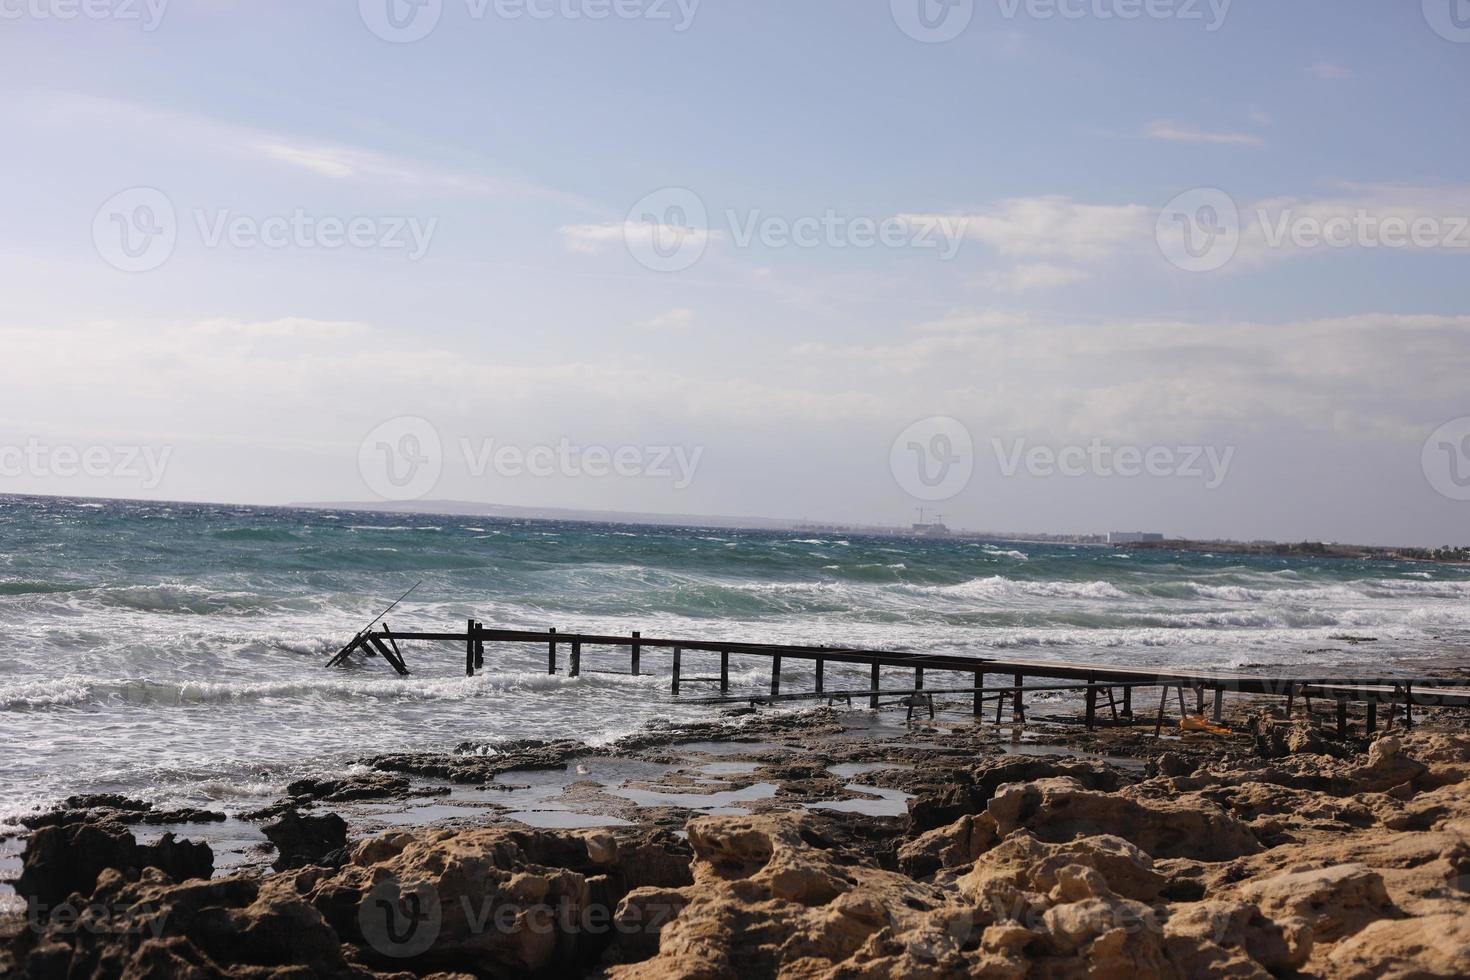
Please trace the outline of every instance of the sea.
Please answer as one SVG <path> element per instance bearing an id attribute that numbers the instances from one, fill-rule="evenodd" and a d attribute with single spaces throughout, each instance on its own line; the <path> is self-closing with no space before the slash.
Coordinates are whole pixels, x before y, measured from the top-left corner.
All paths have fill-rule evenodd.
<path id="1" fill-rule="evenodd" d="M 786 641 L 996 657 L 1281 671 L 1305 668 L 1379 674 L 1465 668 L 1470 662 L 1470 571 L 1440 564 L 1250 556 L 1003 541 L 478 518 L 350 511 L 0 496 L 0 822 L 81 792 L 118 792 L 163 806 L 192 806 L 238 813 L 277 799 L 291 779 L 351 772 L 372 754 L 529 738 L 577 738 L 596 745 L 662 722 L 712 718 L 718 708 L 671 696 L 665 652 L 647 651 L 644 677 L 627 674 L 627 651 L 587 649 L 582 676 L 547 675 L 545 646 L 490 647 L 485 671 L 468 679 L 462 650 L 452 645 L 404 644 L 411 676 L 399 677 L 375 657 L 328 670 L 326 660 L 393 599 L 421 583 L 386 619 L 400 630 L 461 630 L 469 617 L 493 626 L 750 641 Z M 732 684 L 755 692 L 768 681 L 769 664 L 737 662 Z M 686 674 L 708 674 L 699 653 L 685 654 Z M 794 663 L 788 690 L 811 681 Z"/>

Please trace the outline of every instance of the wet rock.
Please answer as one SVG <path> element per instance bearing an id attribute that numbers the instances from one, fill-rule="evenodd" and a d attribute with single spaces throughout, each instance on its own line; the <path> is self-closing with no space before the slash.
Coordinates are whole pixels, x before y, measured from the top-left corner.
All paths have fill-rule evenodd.
<path id="1" fill-rule="evenodd" d="M 908 804 L 913 831 L 920 832 L 949 824 L 964 815 L 984 812 L 992 795 L 1001 785 L 1052 777 L 1069 777 L 1088 789 L 1113 792 L 1127 781 L 1118 771 L 1101 764 L 1062 757 L 1004 756 L 968 769 L 943 771 L 948 783 L 940 790 L 919 795 Z"/>
<path id="2" fill-rule="evenodd" d="M 410 781 L 407 777 L 385 773 L 370 773 L 331 779 L 305 778 L 287 784 L 286 793 L 299 803 L 309 801 L 341 802 L 370 799 L 395 799 L 447 793 L 447 788 L 413 790 Z"/>
<path id="3" fill-rule="evenodd" d="M 330 813 L 320 815 L 304 814 L 298 810 L 292 809 L 282 814 L 275 822 L 266 824 L 261 829 L 276 850 L 278 855 L 272 866 L 278 871 L 319 863 L 329 854 L 345 847 L 347 824 L 339 815 Z"/>
<path id="4" fill-rule="evenodd" d="M 15 883 L 16 892 L 34 907 L 51 908 L 75 893 L 85 898 L 91 895 L 100 876 L 111 868 L 129 878 L 136 878 L 145 867 L 157 868 L 175 880 L 210 876 L 213 870 L 213 854 L 207 844 L 176 840 L 172 834 L 166 834 L 154 845 L 140 845 L 130 832 L 112 825 L 79 823 L 40 828 L 29 838 L 22 859 L 23 870 Z"/>

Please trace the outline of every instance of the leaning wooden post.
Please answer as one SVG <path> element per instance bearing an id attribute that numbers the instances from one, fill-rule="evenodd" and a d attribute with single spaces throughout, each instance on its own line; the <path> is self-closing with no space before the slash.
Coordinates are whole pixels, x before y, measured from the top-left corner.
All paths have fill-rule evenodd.
<path id="1" fill-rule="evenodd" d="M 474 657 L 476 670 L 483 669 L 484 663 L 484 643 L 482 634 L 483 630 L 483 623 L 476 621 L 475 626 L 475 653 Z"/>
<path id="2" fill-rule="evenodd" d="M 815 659 L 815 692 L 821 694 L 824 689 L 824 659 L 819 657 Z"/>
<path id="3" fill-rule="evenodd" d="M 972 715 L 978 718 L 982 716 L 983 710 L 984 673 L 976 672 L 973 676 L 974 681 L 973 685 L 974 689 L 973 694 Z"/>
<path id="4" fill-rule="evenodd" d="M 640 662 L 641 658 L 641 646 L 640 639 L 641 635 L 640 631 L 632 631 L 631 658 L 631 674 L 636 676 L 640 674 L 641 668 Z"/>
<path id="5" fill-rule="evenodd" d="M 720 655 L 720 687 L 722 693 L 727 693 L 729 689 L 729 650 L 721 650 Z"/>
<path id="6" fill-rule="evenodd" d="M 580 640 L 573 640 L 571 644 L 571 650 L 569 676 L 579 676 L 580 672 L 581 650 L 581 644 Z"/>
<path id="7" fill-rule="evenodd" d="M 548 632 L 551 634 L 548 646 L 548 674 L 552 674 L 556 673 L 557 650 L 556 627 L 551 627 Z"/>
<path id="8" fill-rule="evenodd" d="M 476 624 L 474 620 L 469 619 L 467 629 L 466 662 L 466 672 L 467 676 L 474 676 L 475 668 L 475 628 Z"/>
<path id="9" fill-rule="evenodd" d="M 681 648 L 674 646 L 672 658 L 672 669 L 671 690 L 674 695 L 678 695 L 680 688 Z"/>
<path id="10" fill-rule="evenodd" d="M 780 675 L 782 658 L 778 655 L 772 656 L 772 669 L 770 690 L 771 696 L 777 696 L 780 692 Z"/>
<path id="11" fill-rule="evenodd" d="M 870 709 L 877 709 L 879 706 L 879 699 L 880 669 L 879 665 L 875 663 L 871 667 L 870 692 Z"/>

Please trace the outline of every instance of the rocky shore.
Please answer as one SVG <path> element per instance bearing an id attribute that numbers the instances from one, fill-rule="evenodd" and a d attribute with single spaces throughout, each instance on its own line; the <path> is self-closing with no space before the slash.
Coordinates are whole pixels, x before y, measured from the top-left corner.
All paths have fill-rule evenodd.
<path id="1" fill-rule="evenodd" d="M 1452 716 L 1372 741 L 1333 742 L 1306 725 L 1262 715 L 1237 719 L 1240 737 L 1154 740 L 1133 729 L 1056 735 L 1067 752 L 999 739 L 993 726 L 916 726 L 897 735 L 853 736 L 836 712 L 817 710 L 649 734 L 597 750 L 570 743 L 462 746 L 450 756 L 380 756 L 367 775 L 293 783 L 286 798 L 257 816 L 274 846 L 273 868 L 214 877 L 210 848 L 173 837 L 139 844 L 133 827 L 149 820 L 134 801 L 89 797 L 32 820 L 17 888 L 30 912 L 6 924 L 0 974 L 24 977 L 351 977 L 866 978 L 1263 977 L 1402 978 L 1470 976 L 1470 733 Z M 413 793 L 418 777 L 493 789 L 520 773 L 571 766 L 586 756 L 630 758 L 674 768 L 632 801 L 583 785 L 588 805 L 620 806 L 626 826 L 538 831 L 482 811 L 455 824 L 354 837 L 338 811 L 360 800 L 389 800 Z M 771 791 L 735 805 L 691 810 L 669 786 L 707 794 L 768 785 Z M 742 738 L 719 766 L 683 771 L 691 741 Z M 902 798 L 902 811 L 886 815 L 864 804 Z"/>

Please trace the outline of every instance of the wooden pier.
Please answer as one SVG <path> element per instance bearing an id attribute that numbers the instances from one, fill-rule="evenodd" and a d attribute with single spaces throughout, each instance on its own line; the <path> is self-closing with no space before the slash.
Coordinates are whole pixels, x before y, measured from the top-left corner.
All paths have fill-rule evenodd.
<path id="1" fill-rule="evenodd" d="M 1310 712 L 1313 698 L 1334 704 L 1339 735 L 1349 733 L 1349 706 L 1361 706 L 1365 733 L 1377 731 L 1379 706 L 1387 706 L 1386 726 L 1412 726 L 1414 707 L 1470 708 L 1470 686 L 1430 677 L 1350 677 L 1315 674 L 1273 675 L 982 657 L 839 647 L 644 637 L 640 632 L 613 635 L 493 628 L 471 619 L 463 632 L 405 632 L 392 630 L 386 621 L 358 633 L 326 666 L 338 666 L 358 651 L 383 658 L 400 676 L 410 673 L 399 642 L 453 643 L 463 650 L 468 677 L 484 668 L 486 644 L 536 645 L 545 649 L 547 673 L 576 677 L 583 673 L 646 674 L 646 652 L 665 654 L 671 695 L 678 698 L 687 685 L 718 685 L 719 696 L 680 699 L 690 703 L 777 703 L 801 700 L 851 701 L 865 697 L 873 710 L 890 703 L 933 713 L 935 695 L 968 695 L 974 717 L 988 718 L 987 703 L 993 703 L 994 723 L 1025 724 L 1027 693 L 1072 692 L 1083 694 L 1085 725 L 1134 723 L 1133 693 L 1141 688 L 1161 691 L 1154 727 L 1160 734 L 1172 691 L 1177 697 L 1180 715 L 1206 717 L 1206 695 L 1210 695 L 1209 721 L 1220 722 L 1226 693 L 1285 699 L 1288 716 L 1299 699 Z M 768 658 L 769 690 L 737 692 L 731 689 L 731 656 Z M 867 687 L 829 689 L 826 684 L 829 663 L 866 667 Z M 782 691 L 783 674 L 794 661 L 810 667 L 811 686 L 802 691 Z M 627 669 L 584 669 L 584 656 L 594 647 L 605 657 L 613 649 Z M 689 654 L 710 655 L 700 660 L 712 673 L 696 676 L 685 673 Z M 945 674 L 950 683 L 936 687 L 929 681 L 932 674 Z M 896 671 L 905 680 L 894 683 Z"/>

